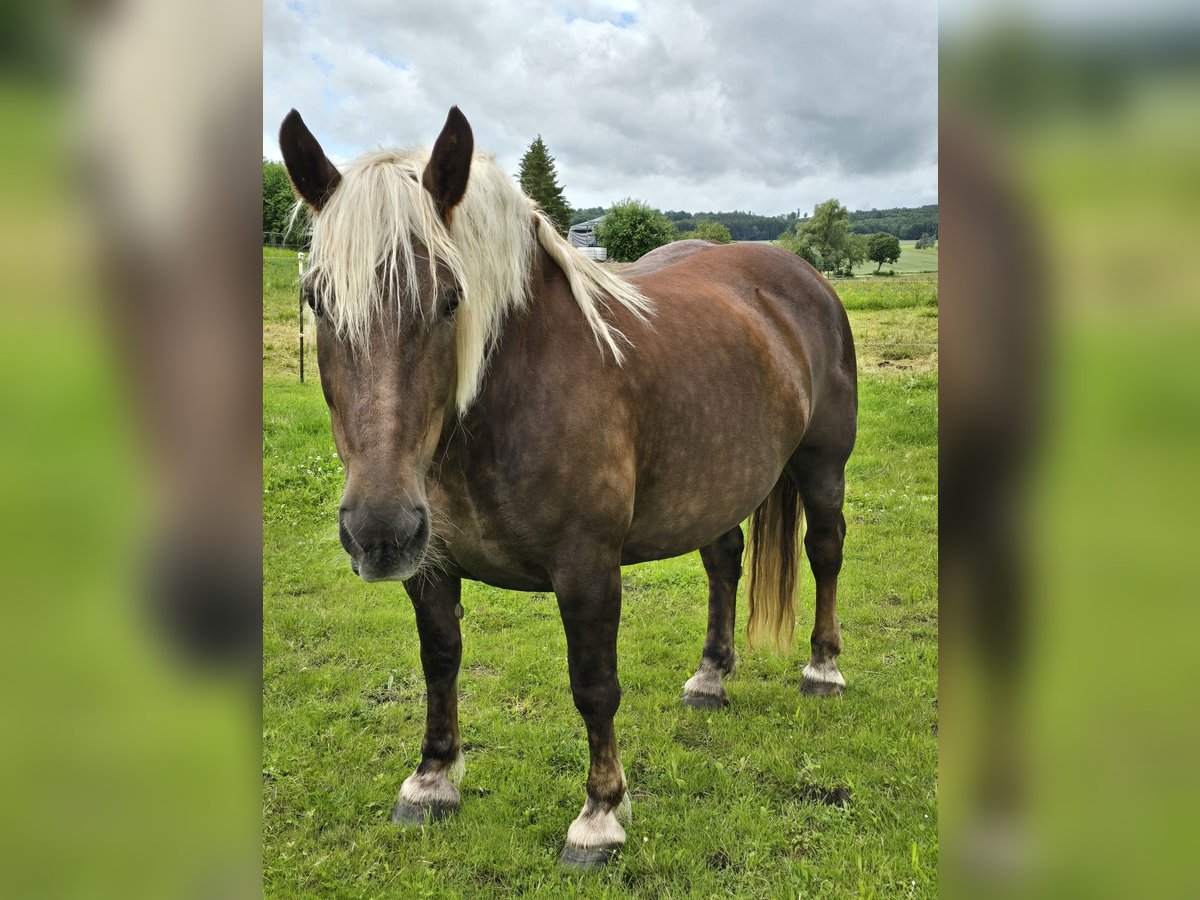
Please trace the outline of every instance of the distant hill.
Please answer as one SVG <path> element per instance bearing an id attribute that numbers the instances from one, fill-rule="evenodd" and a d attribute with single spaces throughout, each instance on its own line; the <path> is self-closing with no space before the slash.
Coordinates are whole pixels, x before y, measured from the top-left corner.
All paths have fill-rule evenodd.
<path id="1" fill-rule="evenodd" d="M 938 204 L 932 204 L 914 208 L 895 208 L 879 210 L 855 211 L 850 213 L 851 230 L 857 233 L 868 234 L 879 232 L 888 232 L 903 240 L 916 240 L 926 233 L 936 238 L 938 234 Z"/>
<path id="2" fill-rule="evenodd" d="M 777 216 L 764 216 L 746 212 L 693 212 L 669 210 L 663 214 L 673 222 L 680 233 L 695 230 L 697 220 L 707 219 L 718 222 L 729 228 L 733 240 L 774 240 L 797 223 L 798 217 L 796 213 Z M 903 240 L 915 240 L 927 232 L 936 237 L 938 233 L 937 204 L 922 207 L 862 210 L 850 213 L 851 230 L 860 233 L 888 232 Z M 571 225 L 599 217 L 608 210 L 604 206 L 573 210 Z"/>

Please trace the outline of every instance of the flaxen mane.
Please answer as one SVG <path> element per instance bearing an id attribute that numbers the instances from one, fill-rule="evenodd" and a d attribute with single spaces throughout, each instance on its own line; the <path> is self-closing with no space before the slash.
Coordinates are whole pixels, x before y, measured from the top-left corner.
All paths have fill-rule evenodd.
<path id="1" fill-rule="evenodd" d="M 618 365 L 624 360 L 620 344 L 628 341 L 602 314 L 609 303 L 618 303 L 643 320 L 653 311 L 650 302 L 634 287 L 576 251 L 560 236 L 547 218 L 488 154 L 475 153 L 466 194 L 446 226 L 420 180 L 431 153 L 424 149 L 408 151 L 383 150 L 363 155 L 348 166 L 327 205 L 313 216 L 311 256 L 307 276 L 326 301 L 325 310 L 338 334 L 355 345 L 364 346 L 371 322 L 379 313 L 385 296 L 411 305 L 406 314 L 430 315 L 434 307 L 420 303 L 416 266 L 444 266 L 459 285 L 460 303 L 456 317 L 458 381 L 456 405 L 464 413 L 479 392 L 490 352 L 509 312 L 522 309 L 529 303 L 532 255 L 538 242 L 568 277 L 573 296 L 601 348 L 606 348 Z"/>

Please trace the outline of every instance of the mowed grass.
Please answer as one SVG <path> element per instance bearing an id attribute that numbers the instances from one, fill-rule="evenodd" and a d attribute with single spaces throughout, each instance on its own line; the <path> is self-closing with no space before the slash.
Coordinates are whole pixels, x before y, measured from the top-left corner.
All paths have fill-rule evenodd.
<path id="1" fill-rule="evenodd" d="M 877 278 L 887 278 L 919 275 L 924 276 L 936 276 L 939 270 L 938 263 L 938 247 L 916 249 L 916 240 L 900 240 L 901 254 L 896 263 L 880 265 L 871 261 L 866 261 L 855 266 L 853 270 L 855 276 L 873 276 Z M 876 268 L 881 269 L 881 274 L 876 275 Z"/>
<path id="2" fill-rule="evenodd" d="M 297 285 L 299 273 L 297 255 L 294 251 L 264 247 L 263 270 L 264 296 L 263 340 L 264 383 L 273 377 L 299 378 L 299 357 L 300 307 Z M 306 356 L 305 368 L 311 363 L 315 374 L 315 348 L 310 348 L 314 353 Z"/>
<path id="3" fill-rule="evenodd" d="M 902 343 L 925 353 L 906 370 L 861 347 L 860 440 L 848 470 L 846 552 L 838 599 L 846 646 L 840 662 L 850 688 L 841 700 L 803 698 L 798 689 L 812 617 L 812 577 L 805 567 L 798 606 L 797 651 L 789 658 L 744 649 L 744 590 L 738 614 L 739 671 L 728 683 L 732 707 L 720 713 L 693 712 L 679 705 L 681 686 L 697 664 L 705 630 L 706 581 L 698 555 L 627 568 L 619 649 L 623 702 L 615 722 L 634 807 L 628 845 L 618 860 L 604 871 L 577 877 L 559 870 L 556 855 L 584 797 L 587 743 L 568 688 L 565 644 L 554 598 L 465 583 L 460 717 L 467 762 L 461 813 L 426 830 L 402 831 L 387 821 L 399 786 L 418 761 L 424 714 L 424 692 L 412 608 L 399 585 L 366 585 L 353 576 L 336 536 L 335 517 L 342 478 L 319 385 L 295 382 L 295 341 L 266 350 L 273 326 L 294 323 L 295 285 L 270 269 L 295 267 L 264 261 L 264 884 L 268 896 L 427 897 L 576 896 L 934 896 L 937 864 L 937 419 L 936 332 L 936 307 L 851 310 L 852 325 L 870 347 Z"/>
<path id="4" fill-rule="evenodd" d="M 885 272 L 892 270 L 897 276 L 917 274 L 936 274 L 938 270 L 938 247 L 916 249 L 916 240 L 900 240 L 901 254 L 896 263 L 882 265 L 881 269 Z M 876 272 L 878 263 L 868 261 L 860 264 L 854 268 L 855 275 L 870 275 Z"/>
<path id="5" fill-rule="evenodd" d="M 924 310 L 936 309 L 938 301 L 938 288 L 936 275 L 914 275 L 902 277 L 875 279 L 862 277 L 834 279 L 830 280 L 847 310 L 915 309 Z"/>

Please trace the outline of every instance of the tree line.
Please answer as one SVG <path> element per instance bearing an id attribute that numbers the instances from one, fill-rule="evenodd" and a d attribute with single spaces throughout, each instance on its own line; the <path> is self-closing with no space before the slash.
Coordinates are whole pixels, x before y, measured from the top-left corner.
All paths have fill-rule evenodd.
<path id="1" fill-rule="evenodd" d="M 831 199 L 816 206 L 811 216 L 799 219 L 775 241 L 777 245 L 796 254 L 821 271 L 844 277 L 852 276 L 854 268 L 868 260 L 876 263 L 876 273 L 885 274 L 881 266 L 897 262 L 902 252 L 899 237 L 882 231 L 866 235 L 852 231 L 849 211 L 838 201 Z M 596 229 L 596 236 L 600 244 L 606 247 L 611 258 L 617 261 L 632 261 L 660 246 L 681 239 L 700 239 L 724 243 L 731 242 L 730 229 L 716 219 L 700 219 L 693 230 L 682 233 L 667 215 L 638 200 L 626 199 L 610 208 Z"/>
<path id="2" fill-rule="evenodd" d="M 677 234 L 691 236 L 708 228 L 710 234 L 714 222 L 728 232 L 730 240 L 741 241 L 765 240 L 770 241 L 786 240 L 788 234 L 794 234 L 812 218 L 795 212 L 772 216 L 760 215 L 744 211 L 723 212 L 719 211 L 693 212 L 679 210 L 653 211 L 673 225 Z M 933 246 L 938 234 L 937 204 L 918 207 L 847 211 L 849 232 L 862 235 L 885 233 L 903 240 L 922 240 L 924 246 Z M 560 211 L 565 204 L 562 189 L 558 184 L 554 162 L 539 135 L 527 151 L 521 163 L 520 180 L 527 193 L 541 204 L 557 223 L 563 222 Z M 568 227 L 608 215 L 614 207 L 569 208 L 566 217 Z M 532 168 L 547 187 L 543 192 L 526 174 Z M 618 207 L 631 202 L 625 199 Z"/>
<path id="3" fill-rule="evenodd" d="M 926 235 L 936 238 L 938 231 L 938 208 L 936 204 L 912 208 L 894 208 L 881 210 L 857 211 L 849 212 L 850 231 L 861 234 L 869 234 L 881 232 L 889 233 L 902 240 L 917 240 Z"/>
<path id="4" fill-rule="evenodd" d="M 809 217 L 791 213 L 773 216 L 767 216 L 738 211 L 730 212 L 691 212 L 676 210 L 667 210 L 662 213 L 681 232 L 694 231 L 700 221 L 718 222 L 728 228 L 733 240 L 777 240 L 789 231 L 794 231 L 798 222 L 806 222 Z M 937 204 L 919 207 L 858 211 L 848 211 L 850 232 L 867 235 L 881 232 L 889 233 L 902 240 L 917 240 L 927 236 L 935 240 L 938 232 Z M 598 218 L 608 213 L 609 207 L 574 208 L 569 219 L 572 225 Z"/>
<path id="5" fill-rule="evenodd" d="M 660 214 L 672 223 L 679 233 L 695 232 L 704 222 L 717 223 L 729 231 L 732 241 L 775 240 L 794 225 L 797 219 L 796 213 L 774 216 L 765 216 L 743 211 L 725 212 L 692 212 L 677 210 L 668 210 Z M 574 210 L 571 217 L 572 225 L 598 218 L 608 213 L 611 207 L 591 207 Z"/>

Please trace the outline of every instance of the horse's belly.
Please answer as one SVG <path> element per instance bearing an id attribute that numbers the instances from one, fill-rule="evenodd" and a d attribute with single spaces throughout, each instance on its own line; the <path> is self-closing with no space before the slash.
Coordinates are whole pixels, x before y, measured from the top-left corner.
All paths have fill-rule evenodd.
<path id="1" fill-rule="evenodd" d="M 682 555 L 709 544 L 744 521 L 762 502 L 778 480 L 783 464 L 775 454 L 763 453 L 762 458 L 738 467 L 727 467 L 720 471 L 697 471 L 689 477 L 658 485 L 652 490 L 639 493 L 631 526 L 622 551 L 622 563 L 627 564 Z"/>

